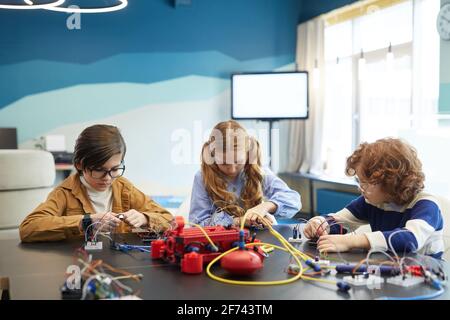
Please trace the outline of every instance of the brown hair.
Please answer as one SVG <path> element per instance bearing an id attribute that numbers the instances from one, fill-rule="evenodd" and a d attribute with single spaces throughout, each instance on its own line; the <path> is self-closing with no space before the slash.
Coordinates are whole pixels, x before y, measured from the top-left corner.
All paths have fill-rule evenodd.
<path id="1" fill-rule="evenodd" d="M 423 190 L 425 177 L 422 171 L 422 165 L 417 156 L 416 150 L 407 143 L 399 139 L 388 138 L 378 140 L 373 143 L 361 143 L 351 156 L 347 159 L 346 174 L 353 177 L 356 173 L 356 168 L 359 167 L 364 179 L 371 184 L 380 184 L 382 189 L 389 197 L 390 201 L 400 205 L 404 205 L 412 201 L 419 192 Z"/>
<path id="2" fill-rule="evenodd" d="M 99 168 L 113 156 L 117 154 L 122 154 L 122 160 L 124 159 L 126 151 L 126 144 L 118 128 L 110 125 L 93 125 L 83 130 L 76 140 L 73 163 L 81 167 L 76 169 L 80 173 L 86 169 L 90 169 Z"/>
<path id="3" fill-rule="evenodd" d="M 236 216 L 243 216 L 247 210 L 261 203 L 263 199 L 263 194 L 262 187 L 263 177 L 261 167 L 261 154 L 259 142 L 255 138 L 251 137 L 241 125 L 235 121 L 231 120 L 229 121 L 221 122 L 215 126 L 208 141 L 203 145 L 201 157 L 201 170 L 205 187 L 214 204 L 230 214 Z M 245 183 L 240 196 L 242 203 L 242 207 L 234 193 L 228 191 L 226 177 L 220 170 L 215 160 L 216 151 L 220 151 L 228 157 L 231 150 L 234 155 L 238 149 L 243 147 L 246 156 L 244 168 L 245 179 Z"/>

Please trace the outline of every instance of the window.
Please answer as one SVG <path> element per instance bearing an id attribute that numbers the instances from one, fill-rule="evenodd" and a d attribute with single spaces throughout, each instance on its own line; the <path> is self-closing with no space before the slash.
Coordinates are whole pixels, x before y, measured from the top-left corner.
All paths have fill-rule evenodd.
<path id="1" fill-rule="evenodd" d="M 439 40 L 435 27 L 435 21 L 439 8 L 439 1 L 429 0 L 409 0 L 350 20 L 326 26 L 324 36 L 325 78 L 322 158 L 325 173 L 337 177 L 344 176 L 346 159 L 361 141 L 371 142 L 384 137 L 398 137 L 402 131 L 414 128 L 422 128 L 430 123 L 437 111 L 439 79 Z"/>

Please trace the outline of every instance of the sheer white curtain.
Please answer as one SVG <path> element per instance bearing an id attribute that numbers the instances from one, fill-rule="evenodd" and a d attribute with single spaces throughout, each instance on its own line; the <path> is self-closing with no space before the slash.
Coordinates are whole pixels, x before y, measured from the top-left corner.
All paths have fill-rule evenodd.
<path id="1" fill-rule="evenodd" d="M 305 70 L 309 72 L 309 119 L 291 121 L 289 125 L 289 153 L 287 167 L 288 172 L 303 172 L 318 173 L 322 171 L 321 150 L 323 115 L 323 109 L 324 49 L 324 20 L 320 17 L 301 24 L 297 28 L 297 45 L 296 62 L 298 70 Z"/>
<path id="2" fill-rule="evenodd" d="M 412 20 L 413 6 L 411 0 L 401 3 L 355 19 L 353 23 L 353 48 L 354 54 L 358 54 L 363 49 L 365 61 L 365 66 L 360 70 L 358 64 L 357 101 L 357 106 L 359 113 L 359 124 L 357 128 L 358 134 L 354 142 L 372 142 L 378 139 L 390 136 L 397 137 L 399 131 L 409 128 L 411 124 L 411 74 L 412 70 L 411 45 L 413 34 L 413 27 Z M 390 43 L 392 53 L 388 55 Z"/>
<path id="3" fill-rule="evenodd" d="M 413 117 L 412 128 L 426 129 L 438 126 L 438 121 L 436 116 L 438 108 L 439 88 L 439 50 L 440 42 L 438 34 L 436 31 L 436 17 L 440 8 L 440 1 L 432 0 L 413 0 L 413 37 L 412 68 L 413 79 L 412 84 L 412 105 Z"/>

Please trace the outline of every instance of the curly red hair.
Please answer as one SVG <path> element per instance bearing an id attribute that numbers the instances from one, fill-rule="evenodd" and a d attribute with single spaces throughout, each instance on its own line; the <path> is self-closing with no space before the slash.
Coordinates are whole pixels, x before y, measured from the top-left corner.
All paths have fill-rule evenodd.
<path id="1" fill-rule="evenodd" d="M 416 197 L 419 192 L 423 190 L 425 177 L 422 171 L 422 163 L 418 158 L 416 150 L 407 143 L 399 139 L 391 138 L 379 139 L 373 143 L 361 143 L 351 156 L 347 158 L 346 174 L 353 177 L 356 173 L 356 168 L 359 167 L 359 171 L 363 174 L 362 178 L 371 184 L 379 184 L 384 192 L 389 196 L 389 200 L 399 205 L 404 205 L 410 202 Z"/>

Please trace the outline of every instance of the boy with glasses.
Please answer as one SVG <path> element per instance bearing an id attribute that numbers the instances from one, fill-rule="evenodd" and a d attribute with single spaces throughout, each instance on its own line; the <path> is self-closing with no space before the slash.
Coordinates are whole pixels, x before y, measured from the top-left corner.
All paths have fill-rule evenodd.
<path id="1" fill-rule="evenodd" d="M 126 151 L 125 142 L 117 127 L 106 125 L 95 125 L 85 129 L 79 136 L 76 142 L 74 153 L 74 163 L 77 173 L 70 176 L 51 192 L 45 202 L 41 204 L 24 219 L 19 228 L 21 240 L 25 242 L 46 241 L 56 241 L 78 236 L 87 231 L 87 227 L 98 221 L 103 231 L 115 229 L 119 232 L 128 232 L 133 228 L 147 228 L 157 231 L 163 231 L 169 228 L 172 215 L 153 201 L 122 176 L 125 170 L 124 159 Z"/>
<path id="2" fill-rule="evenodd" d="M 318 239 L 317 246 L 321 252 L 347 251 L 356 248 L 382 250 L 390 250 L 396 252 L 406 252 L 415 251 L 441 259 L 444 250 L 443 235 L 443 219 L 438 200 L 432 196 L 423 192 L 425 176 L 422 171 L 422 165 L 415 150 L 406 143 L 398 139 L 388 138 L 378 140 L 373 143 L 362 143 L 357 149 L 347 160 L 346 175 L 355 177 L 362 195 L 337 213 L 324 217 L 314 217 L 306 225 L 304 231 L 305 236 L 311 239 Z M 371 232 L 357 234 L 351 233 L 339 235 L 342 225 L 355 229 L 364 224 L 370 224 Z"/>

